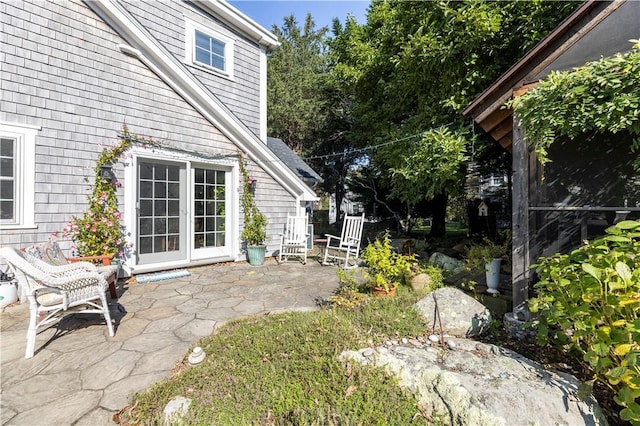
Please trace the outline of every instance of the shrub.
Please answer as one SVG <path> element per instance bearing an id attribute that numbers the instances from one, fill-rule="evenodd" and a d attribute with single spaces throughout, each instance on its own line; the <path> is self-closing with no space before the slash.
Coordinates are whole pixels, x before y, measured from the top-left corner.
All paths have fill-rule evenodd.
<path id="1" fill-rule="evenodd" d="M 365 248 L 361 256 L 364 261 L 367 265 L 371 281 L 377 286 L 383 288 L 388 291 L 390 287 L 394 286 L 405 281 L 406 277 L 411 273 L 411 267 L 415 260 L 415 255 L 403 255 L 395 251 L 390 240 L 389 232 L 387 229 L 382 240 L 376 240 Z"/>
<path id="2" fill-rule="evenodd" d="M 540 344 L 551 341 L 570 353 L 575 354 L 593 374 L 593 379 L 587 384 L 592 386 L 596 379 L 618 391 L 615 400 L 621 407 L 621 418 L 634 424 L 640 424 L 640 406 L 637 401 L 640 396 L 640 306 L 640 221 L 624 221 L 607 229 L 607 235 L 586 244 L 573 252 L 540 259 L 536 267 L 540 280 L 535 286 L 538 295 L 530 301 L 530 311 L 539 313 L 538 336 Z"/>

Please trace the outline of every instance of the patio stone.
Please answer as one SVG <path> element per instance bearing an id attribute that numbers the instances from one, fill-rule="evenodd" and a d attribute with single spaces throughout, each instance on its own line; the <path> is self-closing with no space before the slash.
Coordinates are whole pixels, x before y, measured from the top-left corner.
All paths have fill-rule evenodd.
<path id="1" fill-rule="evenodd" d="M 96 391 L 80 391 L 73 394 L 66 395 L 53 401 L 30 410 L 23 412 L 12 418 L 8 425 L 36 425 L 49 424 L 54 425 L 72 424 L 78 419 L 82 417 L 94 408 L 100 399 L 102 392 Z M 43 414 L 46 413 L 46 423 L 43 423 Z"/>
<path id="2" fill-rule="evenodd" d="M 109 337 L 101 315 L 67 315 L 61 322 L 39 332 L 36 339 L 36 352 L 33 358 L 25 361 L 24 354 L 29 316 L 28 304 L 16 304 L 0 310 L 0 369 L 2 389 L 0 410 L 2 425 L 66 424 L 106 426 L 112 424 L 112 415 L 127 405 L 130 394 L 143 391 L 152 383 L 169 377 L 174 368 L 200 339 L 209 335 L 230 320 L 256 314 L 318 309 L 315 300 L 329 297 L 339 285 L 334 267 L 322 267 L 311 259 L 307 265 L 292 262 L 280 266 L 269 257 L 263 266 L 255 267 L 242 262 L 190 268 L 191 275 L 177 279 L 139 284 L 132 281 L 118 284 L 120 299 L 108 301 L 116 328 L 114 337 Z"/>
<path id="3" fill-rule="evenodd" d="M 104 391 L 104 395 L 100 401 L 100 406 L 112 412 L 112 415 L 128 404 L 131 394 L 144 391 L 153 383 L 161 381 L 167 377 L 168 372 L 157 372 L 153 373 L 132 375 L 108 386 Z"/>
<path id="4" fill-rule="evenodd" d="M 90 366 L 82 371 L 81 379 L 83 384 L 83 389 L 93 389 L 91 390 L 103 389 L 111 384 L 116 382 L 128 376 L 133 369 L 137 361 L 142 357 L 142 353 L 131 351 L 118 351 L 107 356 L 98 362 Z"/>

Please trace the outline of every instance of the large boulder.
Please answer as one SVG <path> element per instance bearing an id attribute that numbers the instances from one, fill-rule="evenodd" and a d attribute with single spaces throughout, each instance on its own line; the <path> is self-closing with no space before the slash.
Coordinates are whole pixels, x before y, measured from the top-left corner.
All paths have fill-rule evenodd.
<path id="1" fill-rule="evenodd" d="M 449 287 L 444 287 L 431 292 L 415 304 L 416 308 L 427 323 L 434 331 L 439 333 L 442 325 L 442 334 L 459 337 L 472 337 L 480 335 L 489 329 L 491 321 L 490 311 L 482 304 L 457 288 Z"/>
<path id="2" fill-rule="evenodd" d="M 444 270 L 453 274 L 457 274 L 463 272 L 465 268 L 464 266 L 464 262 L 460 260 L 447 255 L 440 252 L 434 252 L 429 258 L 429 263 L 433 264 L 440 267 Z"/>
<path id="3" fill-rule="evenodd" d="M 542 366 L 509 350 L 463 338 L 449 338 L 447 349 L 429 346 L 419 347 L 415 345 L 371 348 L 343 352 L 341 358 L 382 367 L 398 379 L 400 385 L 414 393 L 424 412 L 433 419 L 437 419 L 449 425 L 606 425 L 606 420 L 594 398 L 590 396 L 583 401 L 577 396 L 579 381 L 572 376 L 563 373 L 545 370 Z"/>

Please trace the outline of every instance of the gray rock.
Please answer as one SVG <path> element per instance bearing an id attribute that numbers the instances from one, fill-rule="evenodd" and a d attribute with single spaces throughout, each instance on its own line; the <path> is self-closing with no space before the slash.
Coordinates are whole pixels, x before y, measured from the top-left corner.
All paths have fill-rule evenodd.
<path id="1" fill-rule="evenodd" d="M 444 425 L 507 425 L 518 424 L 539 425 L 562 424 L 605 425 L 606 421 L 596 401 L 590 396 L 581 402 L 577 395 L 579 381 L 570 375 L 546 370 L 540 365 L 504 348 L 480 343 L 467 339 L 455 339 L 456 350 L 431 351 L 409 346 L 395 348 L 393 352 L 379 352 L 368 358 L 364 357 L 361 351 L 344 351 L 340 358 L 352 359 L 363 364 L 371 364 L 383 368 L 398 379 L 400 385 L 412 391 L 425 411 L 443 420 Z"/>
<path id="2" fill-rule="evenodd" d="M 491 315 L 488 309 L 479 302 L 458 289 L 450 287 L 445 287 L 436 290 L 428 294 L 414 305 L 433 330 L 440 332 L 440 323 L 438 319 L 438 313 L 436 310 L 436 300 L 439 313 L 439 317 L 442 324 L 442 333 L 458 337 L 472 337 L 480 335 L 488 329 L 491 322 Z"/>
<path id="3" fill-rule="evenodd" d="M 430 275 L 425 273 L 420 273 L 422 274 L 417 274 L 410 279 L 410 285 L 413 291 L 419 293 L 426 290 L 430 290 L 433 283 L 433 279 Z"/>
<path id="4" fill-rule="evenodd" d="M 188 398 L 181 396 L 177 396 L 168 402 L 163 411 L 163 416 L 164 424 L 168 425 L 173 424 L 180 423 L 182 418 L 187 414 L 190 405 L 192 400 Z"/>
<path id="5" fill-rule="evenodd" d="M 434 264 L 449 272 L 456 274 L 464 271 L 464 262 L 460 260 L 446 255 L 440 252 L 436 252 L 431 255 L 428 262 Z"/>

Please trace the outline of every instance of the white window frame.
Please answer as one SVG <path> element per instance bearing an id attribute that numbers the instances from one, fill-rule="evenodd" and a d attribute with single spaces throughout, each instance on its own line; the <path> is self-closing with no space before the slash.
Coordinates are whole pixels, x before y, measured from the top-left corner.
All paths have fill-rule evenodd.
<path id="1" fill-rule="evenodd" d="M 210 27 L 200 24 L 185 18 L 185 59 L 186 63 L 204 70 L 224 77 L 233 80 L 234 72 L 234 60 L 235 40 Z M 203 33 L 214 39 L 224 43 L 224 56 L 225 68 L 224 70 L 196 61 L 195 31 Z"/>
<path id="2" fill-rule="evenodd" d="M 15 215 L 14 220 L 0 220 L 0 230 L 36 228 L 35 221 L 35 139 L 41 127 L 28 125 L 4 122 L 0 122 L 0 137 L 13 139 L 16 141 L 14 153 L 15 171 L 14 181 Z"/>

